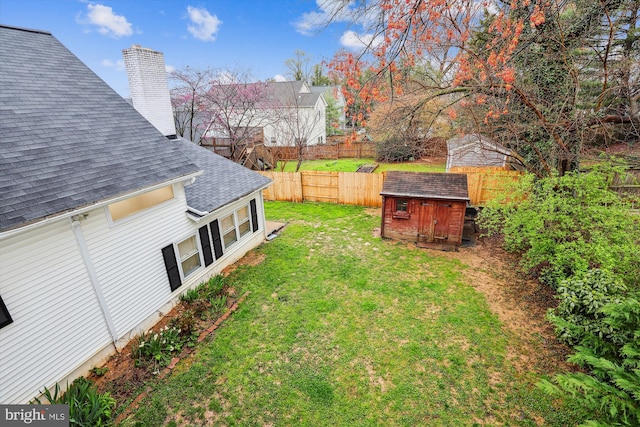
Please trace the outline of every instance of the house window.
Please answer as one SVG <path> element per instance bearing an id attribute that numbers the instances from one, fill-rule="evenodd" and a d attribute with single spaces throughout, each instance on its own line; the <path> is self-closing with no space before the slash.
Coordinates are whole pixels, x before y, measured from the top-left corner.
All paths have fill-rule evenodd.
<path id="1" fill-rule="evenodd" d="M 236 231 L 234 215 L 233 213 L 222 219 L 221 224 L 223 238 L 225 249 L 229 247 L 235 243 L 238 239 Z"/>
<path id="2" fill-rule="evenodd" d="M 173 186 L 169 185 L 158 189 L 135 196 L 109 205 L 108 208 L 112 221 L 117 221 L 124 218 L 157 205 L 174 198 Z"/>
<path id="3" fill-rule="evenodd" d="M 9 313 L 7 308 L 4 303 L 1 297 L 0 298 L 0 328 L 4 328 L 3 327 L 8 325 L 13 322 L 13 321 Z"/>
<path id="4" fill-rule="evenodd" d="M 177 245 L 181 267 L 182 267 L 183 276 L 185 278 L 198 269 L 201 265 L 200 255 L 197 240 L 195 236 L 192 236 L 182 241 Z"/>
<path id="5" fill-rule="evenodd" d="M 248 206 L 245 206 L 237 211 L 236 211 L 238 223 L 238 230 L 240 237 L 241 237 L 247 234 L 251 231 L 251 226 Z"/>
<path id="6" fill-rule="evenodd" d="M 409 218 L 409 201 L 406 199 L 395 199 L 395 205 L 393 215 L 394 218 Z"/>

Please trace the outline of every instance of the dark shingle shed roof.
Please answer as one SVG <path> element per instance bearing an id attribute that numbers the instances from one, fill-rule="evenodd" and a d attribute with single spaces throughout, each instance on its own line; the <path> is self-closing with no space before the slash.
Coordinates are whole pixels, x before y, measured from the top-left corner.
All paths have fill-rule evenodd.
<path id="1" fill-rule="evenodd" d="M 381 195 L 388 196 L 415 198 L 428 198 L 454 200 L 470 200 L 468 195 L 467 178 L 466 174 L 440 173 L 427 173 L 411 172 L 389 171 L 386 175 Z"/>
<path id="2" fill-rule="evenodd" d="M 266 177 L 195 144 L 185 139 L 180 139 L 175 142 L 184 154 L 203 170 L 203 174 L 197 178 L 194 183 L 185 187 L 187 202 L 189 207 L 202 212 L 212 212 L 217 209 L 269 185 L 273 181 Z"/>
<path id="3" fill-rule="evenodd" d="M 169 141 L 123 99 L 48 32 L 0 26 L 0 231 L 5 231 L 135 191 L 197 173 L 200 169 L 182 154 L 178 146 Z"/>

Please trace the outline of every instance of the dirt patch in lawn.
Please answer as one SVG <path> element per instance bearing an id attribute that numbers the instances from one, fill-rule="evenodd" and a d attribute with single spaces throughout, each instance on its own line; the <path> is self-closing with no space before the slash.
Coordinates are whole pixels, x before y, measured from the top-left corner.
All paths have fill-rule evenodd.
<path id="1" fill-rule="evenodd" d="M 523 276 L 516 267 L 517 259 L 500 248 L 498 240 L 481 239 L 475 247 L 460 248 L 458 252 L 444 252 L 438 253 L 444 257 L 456 259 L 469 267 L 461 271 L 467 282 L 484 295 L 491 310 L 497 315 L 505 330 L 509 332 L 516 338 L 508 348 L 508 357 L 513 361 L 516 368 L 522 371 L 536 370 L 537 372 L 549 374 L 561 370 L 572 370 L 571 365 L 565 363 L 571 349 L 559 342 L 551 324 L 544 319 L 548 309 L 556 306 L 557 302 L 551 289 Z"/>

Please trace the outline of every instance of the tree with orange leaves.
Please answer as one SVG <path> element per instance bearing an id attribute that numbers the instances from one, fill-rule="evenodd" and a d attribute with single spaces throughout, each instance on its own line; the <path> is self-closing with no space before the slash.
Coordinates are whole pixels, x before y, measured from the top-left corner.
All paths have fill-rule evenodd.
<path id="1" fill-rule="evenodd" d="M 640 134 L 640 117 L 638 113 L 638 53 L 637 18 L 640 1 L 636 0 L 407 0 L 333 1 L 332 17 L 354 16 L 367 23 L 368 45 L 360 55 L 339 53 L 330 66 L 344 77 L 348 102 L 365 112 L 376 101 L 393 99 L 410 88 L 418 88 L 423 104 L 439 98 L 440 113 L 457 118 L 460 130 L 486 133 L 511 148 L 522 165 L 541 177 L 577 168 L 579 152 L 586 143 L 623 141 L 634 142 Z M 364 69 L 370 73 L 370 78 L 362 80 Z M 430 71 L 423 74 L 415 69 Z"/>

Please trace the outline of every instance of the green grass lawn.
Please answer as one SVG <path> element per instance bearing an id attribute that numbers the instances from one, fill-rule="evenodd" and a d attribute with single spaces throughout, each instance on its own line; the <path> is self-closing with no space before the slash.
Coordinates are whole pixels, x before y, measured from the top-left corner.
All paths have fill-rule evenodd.
<path id="1" fill-rule="evenodd" d="M 300 170 L 328 171 L 345 172 L 355 172 L 361 165 L 377 163 L 374 159 L 368 158 L 361 159 L 349 158 L 334 160 L 316 160 L 304 161 L 301 166 Z M 403 163 L 380 163 L 374 173 L 381 173 L 385 171 L 393 170 L 423 172 L 445 172 L 445 164 L 432 164 L 421 162 L 407 162 Z M 290 160 L 286 164 L 283 172 L 294 172 L 297 164 L 296 161 Z M 273 170 L 276 171 L 281 171 L 281 163 Z"/>
<path id="2" fill-rule="evenodd" d="M 240 294 L 250 290 L 250 296 L 211 338 L 199 344 L 195 355 L 181 362 L 167 378 L 152 385 L 152 390 L 135 413 L 121 425 L 156 426 L 200 425 L 285 426 L 458 426 L 491 425 L 532 426 L 542 424 L 560 426 L 577 425 L 578 417 L 561 402 L 552 400 L 534 387 L 539 375 L 516 369 L 506 351 L 516 338 L 507 332 L 489 309 L 486 299 L 462 278 L 465 265 L 437 253 L 374 237 L 373 230 L 380 225 L 380 219 L 361 207 L 313 203 L 266 202 L 267 218 L 289 222 L 282 235 L 255 250 L 266 259 L 257 266 L 242 265 L 226 279 Z"/>

